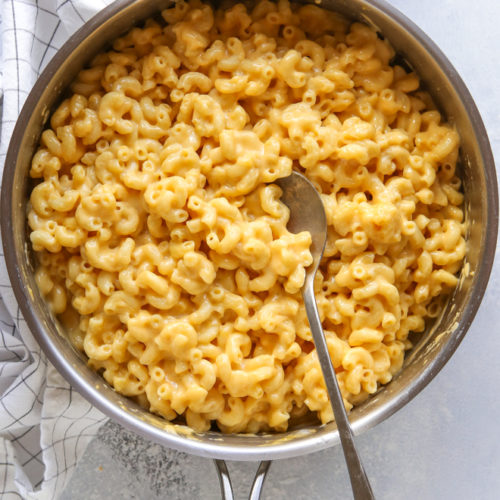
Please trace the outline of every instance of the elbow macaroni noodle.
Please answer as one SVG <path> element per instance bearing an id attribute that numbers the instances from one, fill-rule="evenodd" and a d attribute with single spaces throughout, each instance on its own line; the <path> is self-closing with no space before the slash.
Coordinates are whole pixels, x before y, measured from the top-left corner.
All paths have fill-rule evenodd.
<path id="1" fill-rule="evenodd" d="M 426 319 L 438 316 L 444 296 L 457 284 L 457 274 L 466 252 L 460 179 L 455 174 L 459 143 L 455 129 L 444 122 L 414 74 L 393 63 L 394 50 L 371 29 L 316 6 L 261 0 L 252 8 L 239 4 L 215 11 L 198 0 L 180 1 L 162 13 L 164 23 L 152 19 L 115 41 L 110 52 L 99 54 L 71 85 L 72 93 L 54 112 L 32 161 L 31 176 L 39 181 L 32 191 L 28 217 L 32 245 L 40 261 L 35 275 L 41 293 L 67 327 L 71 341 L 115 389 L 169 420 L 180 416 L 197 431 L 207 430 L 214 421 L 223 432 L 285 431 L 291 419 L 315 411 L 323 424 L 333 418 L 300 294 L 307 266 L 311 265 L 310 233 L 291 234 L 286 228 L 289 212 L 274 181 L 299 169 L 321 192 L 328 220 L 328 242 L 315 285 L 318 308 L 346 407 L 350 409 L 388 382 L 402 366 L 405 351 L 411 347 L 409 332 L 423 332 Z"/>

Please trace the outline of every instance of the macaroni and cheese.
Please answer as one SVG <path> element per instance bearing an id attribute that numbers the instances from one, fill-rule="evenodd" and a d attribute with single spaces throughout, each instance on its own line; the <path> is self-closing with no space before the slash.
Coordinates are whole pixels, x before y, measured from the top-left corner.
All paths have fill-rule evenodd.
<path id="1" fill-rule="evenodd" d="M 457 283 L 456 276 L 466 252 L 460 180 L 455 173 L 460 140 L 453 126 L 445 123 L 415 74 L 394 63 L 394 49 L 371 28 L 319 7 L 262 0 L 251 7 L 240 3 L 216 10 L 198 0 L 181 1 L 115 41 L 110 51 L 98 54 L 71 85 L 71 93 L 53 113 L 32 161 L 30 176 L 39 181 L 31 192 L 29 214 L 30 238 L 39 261 L 35 276 L 41 293 L 67 328 L 71 341 L 115 389 L 169 420 L 181 416 L 194 430 L 205 431 L 214 423 L 224 432 L 284 431 L 291 420 L 313 411 L 324 424 L 333 417 L 300 293 L 307 267 L 311 264 L 310 233 L 291 234 L 286 228 L 289 212 L 274 181 L 298 170 L 305 174 L 321 193 L 328 220 L 328 241 L 315 284 L 318 308 L 345 405 L 349 410 L 389 381 L 402 366 L 405 350 L 410 349 L 409 332 L 423 332 L 426 319 L 438 316 L 445 296 Z"/>

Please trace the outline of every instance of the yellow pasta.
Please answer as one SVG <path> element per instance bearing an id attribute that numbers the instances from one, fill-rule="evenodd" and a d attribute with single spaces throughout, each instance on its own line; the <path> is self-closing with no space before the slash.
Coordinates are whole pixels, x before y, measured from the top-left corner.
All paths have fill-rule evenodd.
<path id="1" fill-rule="evenodd" d="M 67 326 L 71 341 L 114 388 L 168 419 L 182 418 L 197 431 L 205 431 L 214 423 L 224 432 L 284 431 L 295 418 L 314 411 L 323 424 L 333 419 L 300 293 L 311 258 L 309 233 L 292 234 L 286 229 L 289 213 L 275 180 L 289 175 L 293 169 L 303 172 L 321 192 L 328 221 L 328 240 L 315 285 L 320 316 L 346 408 L 360 403 L 400 371 L 411 332 L 423 332 L 427 318 L 437 317 L 444 296 L 457 284 L 456 276 L 466 252 L 460 179 L 455 174 L 460 139 L 452 125 L 445 123 L 427 94 L 420 90 L 419 77 L 392 63 L 394 50 L 370 28 L 315 6 L 261 0 L 251 8 L 240 3 L 218 11 L 198 0 L 180 1 L 161 13 L 165 23 L 150 19 L 115 41 L 109 52 L 99 54 L 72 84 L 72 93 L 54 112 L 32 161 L 31 177 L 40 180 L 31 193 L 28 217 L 31 241 L 39 261 L 35 277 L 42 295 Z"/>

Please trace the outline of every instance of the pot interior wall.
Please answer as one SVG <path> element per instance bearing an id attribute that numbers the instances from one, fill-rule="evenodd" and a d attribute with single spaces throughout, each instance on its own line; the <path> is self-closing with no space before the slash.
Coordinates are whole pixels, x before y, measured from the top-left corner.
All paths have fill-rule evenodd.
<path id="1" fill-rule="evenodd" d="M 160 3 L 156 0 L 144 0 L 137 2 L 126 0 L 115 3 L 77 32 L 51 62 L 27 100 L 15 131 L 8 155 L 3 183 L 2 208 L 2 228 L 7 260 L 16 294 L 26 320 L 51 361 L 75 387 L 98 407 L 127 427 L 162 444 L 203 456 L 233 459 L 282 458 L 315 451 L 339 442 L 335 424 L 322 426 L 300 425 L 286 433 L 270 435 L 222 435 L 216 431 L 198 434 L 181 425 L 175 425 L 147 412 L 109 387 L 102 378 L 87 367 L 85 358 L 69 344 L 61 327 L 52 317 L 40 296 L 34 280 L 33 259 L 27 243 L 26 208 L 28 197 L 30 161 L 49 113 L 61 99 L 66 88 L 79 70 L 111 40 L 157 11 Z M 416 28 L 387 4 L 377 1 L 347 0 L 323 0 L 322 6 L 369 23 L 382 33 L 422 78 L 424 84 L 448 119 L 455 124 L 462 139 L 461 162 L 463 172 L 466 214 L 468 225 L 468 254 L 458 287 L 439 318 L 421 337 L 406 359 L 404 369 L 374 396 L 351 412 L 351 419 L 355 432 L 361 432 L 386 418 L 407 402 L 432 379 L 456 348 L 471 322 L 482 297 L 492 263 L 497 220 L 496 180 L 491 155 L 482 124 L 467 91 L 453 69 L 428 40 L 420 41 L 412 34 Z M 172 2 L 161 2 L 162 8 Z"/>

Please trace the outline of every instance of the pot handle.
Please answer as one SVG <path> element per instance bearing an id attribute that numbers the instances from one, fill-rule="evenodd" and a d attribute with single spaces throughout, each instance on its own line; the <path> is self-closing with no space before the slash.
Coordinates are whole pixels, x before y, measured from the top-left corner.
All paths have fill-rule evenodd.
<path id="1" fill-rule="evenodd" d="M 261 495 L 264 482 L 268 471 L 271 464 L 270 460 L 266 461 L 261 461 L 257 470 L 252 486 L 249 498 L 249 500 L 260 500 Z"/>
<path id="2" fill-rule="evenodd" d="M 228 468 L 224 460 L 215 459 L 214 461 L 216 468 L 218 474 L 222 500 L 234 500 L 234 496 Z M 252 486 L 249 498 L 249 500 L 260 500 L 261 495 L 264 482 L 271 463 L 271 461 L 261 461 L 257 470 Z"/>
<path id="3" fill-rule="evenodd" d="M 234 500 L 233 491 L 228 469 L 226 464 L 224 460 L 215 459 L 214 461 L 218 475 L 221 492 L 221 496 L 222 500 Z"/>

